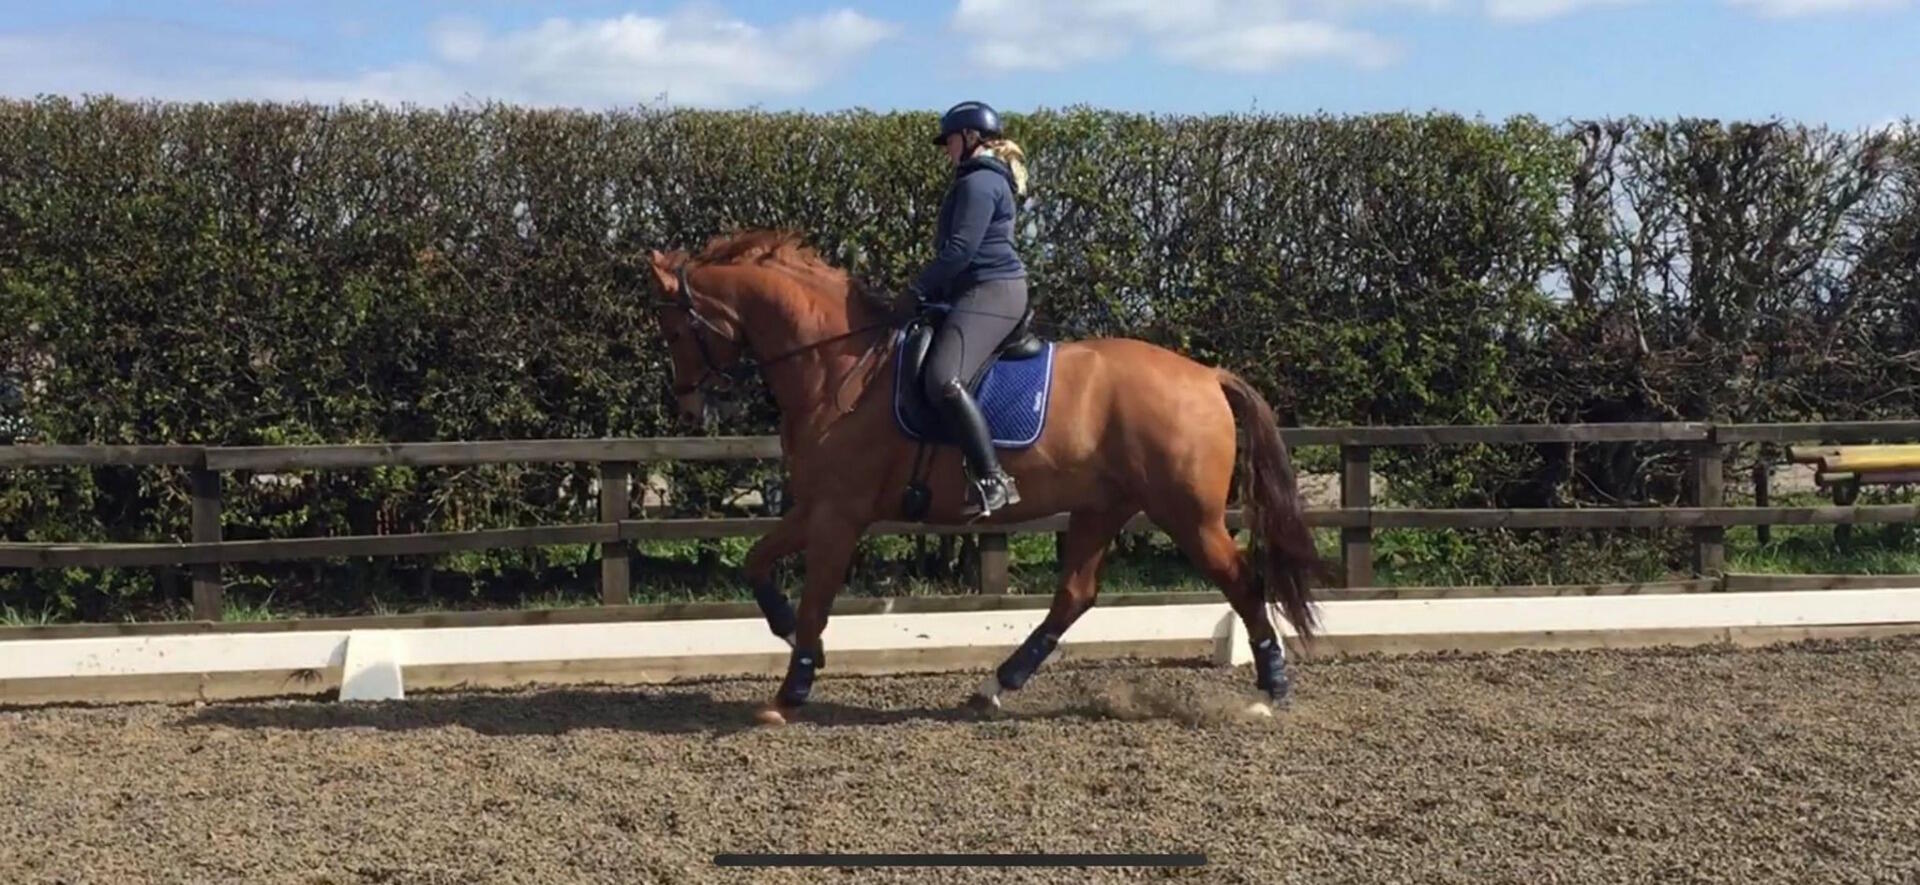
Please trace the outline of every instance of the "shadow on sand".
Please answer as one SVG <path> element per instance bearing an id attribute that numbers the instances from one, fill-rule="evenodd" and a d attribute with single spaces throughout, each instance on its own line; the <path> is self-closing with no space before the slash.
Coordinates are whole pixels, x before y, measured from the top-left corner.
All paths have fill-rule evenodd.
<path id="1" fill-rule="evenodd" d="M 183 726 L 219 726 L 248 729 L 322 730 L 371 728 L 387 732 L 462 727 L 484 735 L 556 735 L 581 730 L 621 730 L 664 735 L 698 733 L 725 734 L 763 728 L 754 718 L 763 705 L 763 700 L 724 700 L 702 691 L 661 692 L 647 687 L 619 691 L 558 688 L 533 692 L 519 690 L 492 692 L 464 690 L 457 694 L 425 694 L 390 703 L 309 702 L 217 705 L 196 710 L 181 720 Z M 1008 713 L 980 714 L 957 703 L 947 707 L 880 708 L 844 705 L 825 700 L 809 702 L 790 724 L 813 727 L 877 726 L 913 722 L 961 722 L 1011 718 Z"/>
<path id="2" fill-rule="evenodd" d="M 665 735 L 704 733 L 721 735 L 768 728 L 755 720 L 766 698 L 724 699 L 688 683 L 670 685 L 430 690 L 397 702 L 278 701 L 225 703 L 194 710 L 180 720 L 181 727 L 216 726 L 245 729 L 323 730 L 370 728 L 387 732 L 462 727 L 484 735 L 556 735 L 583 730 L 618 730 Z M 889 705 L 884 699 L 857 705 L 835 702 L 830 696 L 846 688 L 829 683 L 794 717 L 789 727 L 867 727 L 912 723 L 964 723 L 1059 719 L 1161 718 L 1165 711 L 1147 711 L 1130 702 L 1117 707 L 1109 698 L 1081 697 L 1064 703 L 982 712 L 967 706 L 964 692 L 945 705 Z M 1141 669 L 1186 669 L 1196 665 L 1183 661 L 1136 662 Z"/>
<path id="3" fill-rule="evenodd" d="M 457 694 L 422 694 L 400 702 L 284 702 L 223 704 L 194 710 L 178 722 L 183 727 L 219 726 L 244 729 L 324 730 L 369 728 L 388 732 L 463 727 L 480 734 L 501 736 L 556 735 L 583 730 L 620 730 L 662 735 L 695 734 L 722 735 L 767 728 L 754 719 L 764 701 L 719 699 L 704 691 L 661 692 L 642 688 L 619 691 L 558 688 L 538 691 L 461 692 Z M 947 706 L 856 706 L 825 700 L 810 701 L 787 727 L 829 728 L 883 726 L 911 723 L 978 723 L 1070 719 L 1160 718 L 1116 709 L 1110 704 L 1094 698 L 1017 710 L 977 711 L 958 698 Z"/>

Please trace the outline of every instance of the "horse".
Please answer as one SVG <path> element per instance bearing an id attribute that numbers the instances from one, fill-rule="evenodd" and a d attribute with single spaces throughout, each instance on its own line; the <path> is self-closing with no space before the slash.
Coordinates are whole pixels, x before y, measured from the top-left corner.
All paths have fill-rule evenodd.
<path id="1" fill-rule="evenodd" d="M 931 310 L 862 282 L 824 260 L 797 232 L 759 229 L 715 237 L 700 251 L 648 249 L 652 307 L 670 357 L 672 397 L 681 423 L 703 425 L 711 400 L 724 398 L 757 372 L 778 410 L 778 436 L 789 485 L 790 507 L 748 551 L 742 571 L 768 627 L 791 649 L 785 680 L 756 718 L 774 726 L 788 721 L 806 705 L 827 655 L 822 637 L 859 539 L 876 522 L 899 519 L 937 525 L 1003 525 L 1068 513 L 1068 526 L 1059 548 L 1061 576 L 1045 618 L 965 702 L 972 707 L 997 710 L 1003 693 L 1023 689 L 1077 619 L 1097 602 L 1099 569 L 1111 541 L 1143 511 L 1225 596 L 1249 633 L 1258 698 L 1250 708 L 1266 716 L 1291 698 L 1285 648 L 1267 611 L 1276 608 L 1304 642 L 1313 638 L 1319 622 L 1310 579 L 1331 577 L 1305 521 L 1291 458 L 1270 403 L 1241 376 L 1143 340 L 1121 337 L 1055 341 L 1033 333 L 1031 309 L 973 382 L 1004 466 L 1021 488 L 1021 502 L 983 517 L 963 515 L 968 490 L 959 453 L 921 392 L 918 373 L 932 336 Z M 777 560 L 802 553 L 805 573 L 797 613 L 773 577 Z M 1227 513 L 1235 468 L 1243 466 L 1241 497 L 1252 539 L 1244 553 L 1228 528 Z"/>

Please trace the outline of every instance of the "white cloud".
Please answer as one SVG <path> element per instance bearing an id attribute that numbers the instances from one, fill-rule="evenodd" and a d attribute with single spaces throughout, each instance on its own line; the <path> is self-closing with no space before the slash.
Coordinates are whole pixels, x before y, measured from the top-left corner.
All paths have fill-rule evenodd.
<path id="1" fill-rule="evenodd" d="M 955 30 L 973 39 L 974 60 L 990 68 L 1001 70 L 1058 70 L 1072 65 L 1121 57 L 1144 45 L 1165 60 L 1192 66 L 1235 71 L 1265 71 L 1306 60 L 1336 60 L 1366 67 L 1385 65 L 1397 56 L 1397 47 L 1383 37 L 1327 20 L 1366 6 L 1439 8 L 1449 0 L 1183 0 L 960 0 L 951 21 Z"/>
<path id="2" fill-rule="evenodd" d="M 166 37 L 123 23 L 39 34 L 0 37 L 0 88 L 14 95 L 111 93 L 131 98 L 198 100 L 253 98 L 279 100 L 412 102 L 437 106 L 469 97 L 538 105 L 608 106 L 652 101 L 662 94 L 676 104 L 719 104 L 806 93 L 838 75 L 850 63 L 897 32 L 897 26 L 842 9 L 763 27 L 736 19 L 707 6 L 689 6 L 664 17 L 629 15 L 593 20 L 550 18 L 524 30 L 496 33 L 464 19 L 439 22 L 428 35 L 431 56 L 370 70 L 332 75 L 294 65 L 292 48 L 228 35 L 223 40 L 175 26 Z"/>
<path id="3" fill-rule="evenodd" d="M 438 68 L 457 77 L 462 84 L 482 84 L 491 97 L 538 104 L 560 103 L 613 104 L 647 100 L 662 92 L 673 100 L 703 105 L 759 96 L 798 94 L 817 88 L 846 64 L 892 34 L 894 27 L 846 9 L 793 20 L 771 29 L 689 8 L 665 19 L 630 14 L 591 22 L 552 18 L 526 30 L 494 35 L 477 26 L 455 23 L 442 25 L 433 36 Z M 411 82 L 412 74 L 402 68 L 378 73 Z"/>
<path id="4" fill-rule="evenodd" d="M 1489 17 L 1499 21 L 1520 22 L 1540 21 L 1573 13 L 1582 9 L 1626 5 L 1641 0 L 1486 0 L 1486 11 Z"/>
<path id="5" fill-rule="evenodd" d="M 435 23 L 429 30 L 430 44 L 442 59 L 455 63 L 470 63 L 478 60 L 486 45 L 487 35 L 484 25 L 460 18 L 447 18 Z"/>
<path id="6" fill-rule="evenodd" d="M 1781 18 L 1812 14 L 1901 8 L 1912 4 L 1914 0 L 1721 0 L 1729 6 L 1748 10 L 1765 17 Z M 1499 21 L 1528 22 L 1555 18 L 1586 9 L 1621 6 L 1644 2 L 1649 0 L 1484 0 L 1487 16 Z"/>
<path id="7" fill-rule="evenodd" d="M 1876 123 L 1865 126 L 1863 131 L 1867 134 L 1885 134 L 1898 137 L 1903 136 L 1920 135 L 1920 118 L 1906 117 L 1889 117 Z"/>
<path id="8" fill-rule="evenodd" d="M 1725 0 L 1729 5 L 1750 9 L 1763 16 L 1782 18 L 1816 14 L 1862 10 L 1899 8 L 1909 5 L 1912 0 Z"/>
<path id="9" fill-rule="evenodd" d="M 1297 60 L 1322 58 L 1344 60 L 1363 67 L 1373 68 L 1387 65 L 1398 58 L 1398 49 L 1390 43 L 1371 34 L 1317 21 L 1272 22 L 1251 27 L 1217 31 L 1175 38 L 1163 46 L 1162 52 L 1169 58 L 1199 67 L 1238 71 L 1255 71 L 1273 69 Z"/>

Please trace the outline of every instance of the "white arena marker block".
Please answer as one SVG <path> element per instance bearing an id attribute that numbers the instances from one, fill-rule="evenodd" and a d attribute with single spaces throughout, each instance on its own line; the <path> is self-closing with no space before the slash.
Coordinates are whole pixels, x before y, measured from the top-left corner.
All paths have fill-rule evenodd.
<path id="1" fill-rule="evenodd" d="M 339 700 L 344 701 L 405 699 L 399 652 L 402 644 L 397 630 L 357 630 L 348 632 L 343 676 Z"/>
<path id="2" fill-rule="evenodd" d="M 1252 652 L 1249 635 L 1237 614 L 1230 610 L 1221 618 L 1221 624 L 1215 636 L 1216 646 L 1212 662 L 1217 666 L 1234 667 L 1252 663 Z"/>

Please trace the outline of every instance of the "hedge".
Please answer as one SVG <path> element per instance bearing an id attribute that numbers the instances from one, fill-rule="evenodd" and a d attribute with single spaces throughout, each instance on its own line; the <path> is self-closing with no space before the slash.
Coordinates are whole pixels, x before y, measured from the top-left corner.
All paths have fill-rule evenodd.
<path id="1" fill-rule="evenodd" d="M 837 262 L 882 285 L 901 286 L 927 257 L 944 165 L 925 139 L 933 114 L 437 109 L 46 100 L 0 102 L 0 442 L 240 444 L 672 435 L 665 365 L 636 289 L 647 249 L 692 246 L 739 227 L 797 227 Z M 1032 158 L 1035 188 L 1020 231 L 1045 331 L 1064 337 L 1142 336 L 1247 374 L 1297 424 L 1369 424 L 1674 420 L 1779 421 L 1913 416 L 1920 396 L 1920 137 L 1706 120 L 1480 121 L 1451 116 L 1153 116 L 1079 108 L 1012 116 L 1011 132 Z M 229 482 L 229 537 L 462 529 L 587 518 L 587 475 L 570 467 L 330 472 Z M 1668 502 L 1680 494 L 1678 454 L 1636 445 L 1397 451 L 1376 456 L 1402 500 L 1435 506 L 1547 506 L 1581 500 Z M 78 469 L 0 473 L 0 536 L 36 540 L 170 539 L 187 536 L 186 476 L 166 469 Z M 107 618 L 158 604 L 152 571 L 0 574 L 0 600 Z M 233 573 L 290 594 L 402 583 L 415 563 L 262 564 Z M 507 594 L 534 569 L 586 587 L 593 575 L 536 550 L 462 557 L 471 580 L 444 582 L 431 596 Z M 669 470 L 675 513 L 723 513 L 726 489 L 770 481 L 777 464 Z M 718 430 L 770 433 L 766 403 Z"/>

